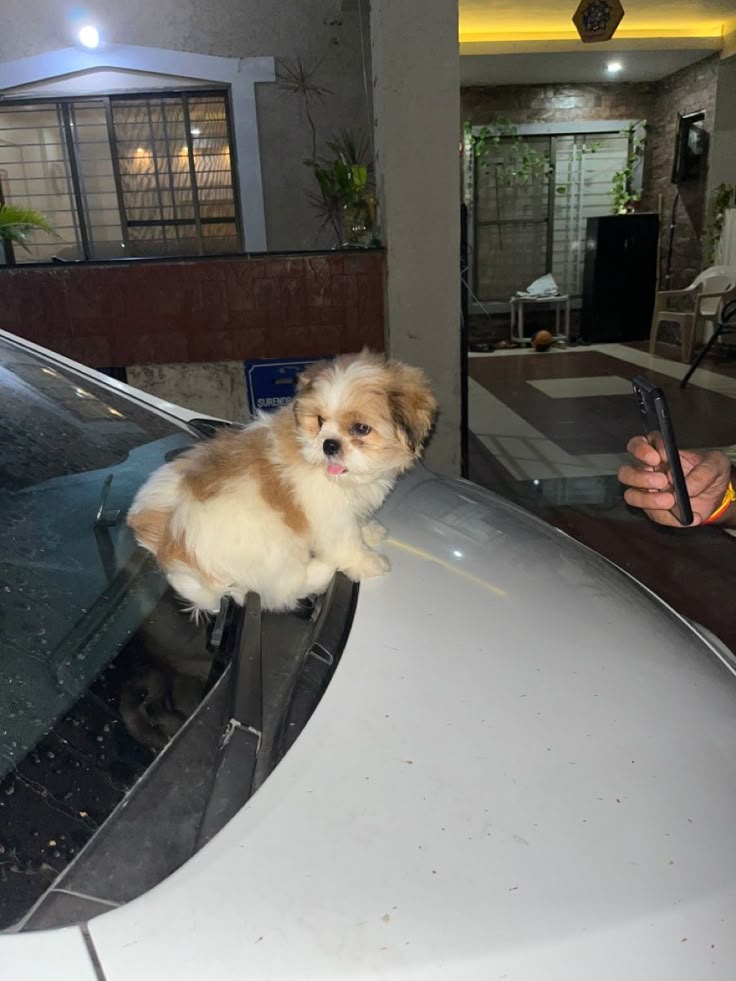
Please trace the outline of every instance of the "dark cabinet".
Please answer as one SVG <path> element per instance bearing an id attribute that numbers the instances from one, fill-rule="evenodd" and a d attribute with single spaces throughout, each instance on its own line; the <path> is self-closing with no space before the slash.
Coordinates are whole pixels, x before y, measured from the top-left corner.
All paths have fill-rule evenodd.
<path id="1" fill-rule="evenodd" d="M 583 340 L 590 343 L 609 341 L 625 342 L 648 339 L 655 296 L 659 223 L 658 214 L 618 215 L 588 218 L 586 232 L 581 330 Z"/>

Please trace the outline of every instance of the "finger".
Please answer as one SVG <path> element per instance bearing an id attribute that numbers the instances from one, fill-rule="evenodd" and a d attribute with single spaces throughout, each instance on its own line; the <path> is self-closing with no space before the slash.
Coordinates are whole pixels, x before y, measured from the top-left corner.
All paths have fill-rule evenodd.
<path id="1" fill-rule="evenodd" d="M 725 491 L 728 483 L 727 476 L 724 475 L 708 461 L 704 461 L 693 468 L 685 478 L 689 496 L 695 498 L 706 492 L 710 492 L 716 496 L 722 495 Z"/>
<path id="2" fill-rule="evenodd" d="M 663 492 L 631 489 L 627 489 L 624 494 L 624 498 L 627 504 L 648 511 L 670 511 L 675 505 L 675 499 L 673 494 L 667 490 Z"/>
<path id="3" fill-rule="evenodd" d="M 694 527 L 702 523 L 702 519 L 698 514 L 693 514 L 693 521 L 688 525 L 684 525 L 677 519 L 672 511 L 644 511 L 653 522 L 664 526 L 680 528 L 687 528 Z"/>
<path id="4" fill-rule="evenodd" d="M 627 447 L 629 453 L 641 462 L 653 467 L 658 466 L 661 462 L 659 454 L 643 436 L 636 436 L 629 440 Z"/>
<path id="5" fill-rule="evenodd" d="M 620 467 L 618 473 L 618 478 L 620 482 L 628 487 L 639 488 L 651 490 L 663 490 L 667 488 L 669 483 L 666 475 L 660 471 L 645 469 L 636 466 L 625 464 Z"/>
<path id="6" fill-rule="evenodd" d="M 686 476 L 696 467 L 704 462 L 704 456 L 693 451 L 688 450 L 680 451 L 680 459 L 683 472 Z"/>
<path id="7" fill-rule="evenodd" d="M 671 511 L 657 511 L 655 512 L 645 512 L 651 521 L 659 525 L 669 527 L 683 527 Z"/>

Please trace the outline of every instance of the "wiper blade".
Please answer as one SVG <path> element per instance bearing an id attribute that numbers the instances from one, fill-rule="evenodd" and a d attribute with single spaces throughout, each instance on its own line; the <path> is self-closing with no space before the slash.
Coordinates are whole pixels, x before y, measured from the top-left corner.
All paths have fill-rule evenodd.
<path id="1" fill-rule="evenodd" d="M 110 508 L 106 507 L 107 500 L 114 475 L 112 473 L 107 475 L 103 483 L 100 500 L 98 506 L 95 519 L 95 527 L 109 527 L 113 526 L 118 522 L 120 515 L 120 509 Z"/>
<path id="2" fill-rule="evenodd" d="M 155 562 L 151 555 L 139 549 L 132 554 L 125 565 L 111 579 L 104 590 L 94 602 L 75 626 L 64 637 L 53 652 L 51 664 L 55 680 L 62 690 L 66 690 L 66 686 L 62 679 L 62 673 L 66 667 L 77 659 L 80 653 L 129 594 L 132 586 L 143 581 L 148 577 L 152 579 L 156 593 L 163 593 L 163 586 Z"/>

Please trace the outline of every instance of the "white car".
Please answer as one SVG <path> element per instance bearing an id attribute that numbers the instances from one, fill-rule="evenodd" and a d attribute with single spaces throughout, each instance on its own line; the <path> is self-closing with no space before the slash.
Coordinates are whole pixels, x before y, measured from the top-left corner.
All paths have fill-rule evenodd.
<path id="1" fill-rule="evenodd" d="M 671 981 L 736 977 L 736 688 L 733 655 L 610 563 L 518 508 L 468 482 L 439 478 L 421 467 L 401 481 L 379 516 L 389 530 L 390 575 L 355 586 L 339 575 L 325 599 L 294 614 L 261 614 L 254 596 L 245 611 L 226 606 L 209 625 L 192 625 L 123 524 L 125 509 L 147 473 L 217 425 L 5 334 L 0 339 L 0 609 L 3 625 L 0 683 L 0 970 L 3 981 L 105 981 L 365 978 L 542 981 Z"/>

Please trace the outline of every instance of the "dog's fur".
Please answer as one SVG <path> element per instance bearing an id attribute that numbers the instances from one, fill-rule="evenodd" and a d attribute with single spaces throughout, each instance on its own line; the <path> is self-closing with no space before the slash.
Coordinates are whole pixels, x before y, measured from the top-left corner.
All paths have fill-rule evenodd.
<path id="1" fill-rule="evenodd" d="M 259 592 L 264 610 L 291 610 L 299 598 L 323 592 L 338 569 L 355 581 L 389 572 L 389 561 L 371 548 L 387 534 L 378 522 L 370 520 L 402 472 L 410 468 L 420 456 L 438 405 L 421 370 L 365 352 L 312 365 L 298 380 L 295 401 L 272 414 L 262 415 L 243 430 L 226 430 L 157 470 L 138 492 L 127 519 L 139 543 L 154 554 L 174 589 L 189 602 L 194 613 L 217 610 L 221 597 L 228 594 L 241 605 L 248 591 Z"/>

